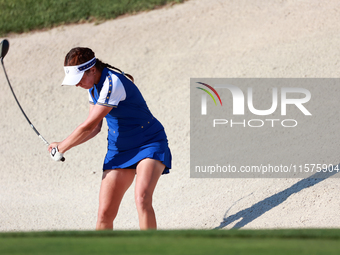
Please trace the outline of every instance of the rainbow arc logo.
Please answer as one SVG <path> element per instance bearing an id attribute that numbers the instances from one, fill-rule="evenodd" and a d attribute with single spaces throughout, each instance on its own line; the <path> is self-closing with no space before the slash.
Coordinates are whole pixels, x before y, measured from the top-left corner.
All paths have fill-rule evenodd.
<path id="1" fill-rule="evenodd" d="M 221 105 L 222 107 L 222 102 L 220 97 L 216 90 L 211 86 L 207 84 L 201 82 L 197 82 L 197 83 L 205 86 L 211 90 L 217 97 L 218 98 Z M 211 92 L 206 89 L 199 87 L 197 87 L 197 88 L 202 90 L 206 92 L 206 93 L 210 95 L 210 96 L 213 100 L 216 106 L 217 104 L 217 103 L 214 97 Z"/>
<path id="2" fill-rule="evenodd" d="M 203 115 L 207 115 L 207 96 L 206 94 L 202 94 L 201 105 L 201 114 Z M 205 83 L 200 82 L 196 82 L 206 87 L 212 91 L 217 97 L 222 107 L 222 102 L 220 97 L 216 90 L 211 86 Z M 213 100 L 215 104 L 216 106 L 217 104 L 217 103 L 212 93 L 208 90 L 204 88 L 199 87 L 195 87 L 206 92 Z"/>

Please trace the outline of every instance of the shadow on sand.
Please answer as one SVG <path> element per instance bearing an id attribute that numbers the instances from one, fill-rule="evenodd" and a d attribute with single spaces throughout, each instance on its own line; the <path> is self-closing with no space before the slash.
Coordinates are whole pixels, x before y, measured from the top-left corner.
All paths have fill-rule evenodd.
<path id="1" fill-rule="evenodd" d="M 231 229 L 238 229 L 243 227 L 266 212 L 279 205 L 286 200 L 293 194 L 297 193 L 306 188 L 313 186 L 326 179 L 338 173 L 337 171 L 332 171 L 332 169 L 340 169 L 340 165 L 334 165 L 333 168 L 324 169 L 320 172 L 315 173 L 311 176 L 300 181 L 288 188 L 259 202 L 246 209 L 240 211 L 233 215 L 226 217 L 230 209 L 228 209 L 222 221 L 219 226 L 214 229 L 221 229 L 236 221 L 241 220 L 235 224 L 235 226 Z"/>

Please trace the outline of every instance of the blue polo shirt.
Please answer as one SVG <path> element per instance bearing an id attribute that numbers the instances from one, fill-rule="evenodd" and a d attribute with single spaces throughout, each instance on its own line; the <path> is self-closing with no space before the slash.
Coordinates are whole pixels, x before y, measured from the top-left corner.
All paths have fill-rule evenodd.
<path id="1" fill-rule="evenodd" d="M 137 163 L 144 158 L 153 158 L 159 160 L 166 165 L 167 170 L 171 168 L 171 154 L 164 129 L 162 125 L 151 113 L 141 93 L 135 84 L 122 74 L 105 68 L 102 73 L 99 83 L 94 85 L 89 91 L 89 95 L 90 103 L 112 107 L 112 110 L 105 116 L 109 128 L 108 133 L 108 152 L 106 156 L 103 169 L 127 168 Z"/>

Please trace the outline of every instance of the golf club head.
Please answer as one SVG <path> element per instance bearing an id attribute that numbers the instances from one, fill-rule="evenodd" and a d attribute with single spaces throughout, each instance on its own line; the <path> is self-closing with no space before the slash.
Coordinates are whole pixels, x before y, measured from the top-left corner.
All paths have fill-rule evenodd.
<path id="1" fill-rule="evenodd" d="M 9 49 L 9 41 L 6 39 L 4 39 L 0 44 L 0 58 L 3 59 L 6 55 Z"/>

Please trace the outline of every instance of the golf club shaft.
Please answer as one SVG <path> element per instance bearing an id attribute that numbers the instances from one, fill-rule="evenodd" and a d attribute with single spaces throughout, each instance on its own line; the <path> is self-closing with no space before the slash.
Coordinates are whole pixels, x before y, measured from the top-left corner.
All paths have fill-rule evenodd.
<path id="1" fill-rule="evenodd" d="M 38 131 L 31 122 L 25 113 L 20 104 L 15 94 L 11 85 L 8 77 L 5 68 L 3 61 L 3 58 L 1 58 L 1 62 L 5 75 L 6 78 L 8 82 L 8 84 L 14 97 L 16 102 L 24 116 L 34 131 L 44 143 L 48 146 L 50 144 L 44 138 Z M 61 160 L 62 161 L 66 160 L 65 159 L 64 156 Z"/>
<path id="2" fill-rule="evenodd" d="M 1 59 L 1 63 L 3 67 L 4 72 L 10 88 L 16 102 L 24 116 L 28 122 L 35 132 L 42 140 L 46 145 L 50 145 L 49 144 L 41 135 L 34 126 L 29 119 L 22 108 L 14 92 L 9 80 L 3 63 L 3 59 Z"/>

